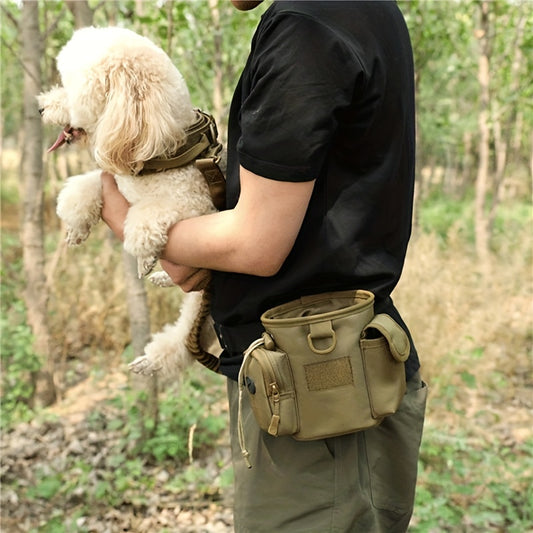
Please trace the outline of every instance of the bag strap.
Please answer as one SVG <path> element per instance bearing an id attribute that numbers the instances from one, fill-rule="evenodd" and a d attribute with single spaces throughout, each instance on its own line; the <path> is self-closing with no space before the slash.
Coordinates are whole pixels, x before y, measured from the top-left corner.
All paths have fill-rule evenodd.
<path id="1" fill-rule="evenodd" d="M 367 330 L 372 329 L 378 330 L 387 340 L 393 357 L 399 362 L 405 362 L 409 356 L 410 350 L 410 344 L 409 339 L 404 329 L 400 326 L 387 314 L 382 313 L 375 315 L 371 322 L 365 326 L 361 335 L 362 338 L 365 338 Z"/>
<path id="2" fill-rule="evenodd" d="M 238 400 L 238 438 L 242 456 L 248 469 L 252 468 L 250 457 L 250 454 L 246 447 L 245 438 L 242 420 L 242 405 L 245 383 L 245 374 L 244 376 L 247 361 L 251 353 L 257 348 L 265 344 L 265 338 L 261 337 L 253 342 L 251 344 L 244 353 L 243 361 L 240 368 L 238 376 L 238 387 L 239 391 Z"/>

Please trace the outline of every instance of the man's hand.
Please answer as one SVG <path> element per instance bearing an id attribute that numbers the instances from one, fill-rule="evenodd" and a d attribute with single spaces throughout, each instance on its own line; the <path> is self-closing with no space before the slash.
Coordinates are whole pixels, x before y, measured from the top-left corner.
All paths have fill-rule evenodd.
<path id="1" fill-rule="evenodd" d="M 161 266 L 170 277 L 175 284 L 179 285 L 181 289 L 185 292 L 199 291 L 204 289 L 208 284 L 211 278 L 210 270 L 205 269 L 201 269 L 179 265 L 163 259 L 160 259 Z"/>
<path id="2" fill-rule="evenodd" d="M 101 176 L 102 186 L 102 196 L 103 202 L 102 207 L 101 216 L 104 221 L 120 240 L 124 241 L 124 222 L 130 206 L 127 201 L 118 189 L 116 182 L 113 175 L 107 172 L 102 172 Z"/>

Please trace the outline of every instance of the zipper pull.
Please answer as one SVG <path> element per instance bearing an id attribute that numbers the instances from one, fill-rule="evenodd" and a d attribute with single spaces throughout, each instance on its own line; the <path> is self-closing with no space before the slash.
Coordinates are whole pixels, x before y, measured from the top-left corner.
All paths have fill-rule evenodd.
<path id="1" fill-rule="evenodd" d="M 280 414 L 280 396 L 278 388 L 276 382 L 270 384 L 270 390 L 273 402 L 273 413 L 270 424 L 268 429 L 268 433 L 277 437 L 280 420 L 279 412 Z"/>

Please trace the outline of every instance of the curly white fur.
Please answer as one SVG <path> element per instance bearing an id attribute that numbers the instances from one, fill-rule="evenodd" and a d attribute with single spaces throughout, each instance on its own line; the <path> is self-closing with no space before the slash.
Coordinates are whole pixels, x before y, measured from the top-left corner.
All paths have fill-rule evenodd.
<path id="1" fill-rule="evenodd" d="M 152 174 L 136 175 L 145 161 L 155 157 L 171 156 L 186 141 L 185 129 L 193 123 L 196 117 L 185 82 L 167 55 L 150 40 L 125 28 L 90 28 L 77 30 L 56 58 L 62 85 L 38 96 L 40 110 L 44 122 L 74 131 L 73 140 L 89 149 L 100 170 L 69 178 L 58 196 L 57 213 L 66 225 L 67 241 L 70 245 L 79 245 L 89 236 L 92 227 L 100 220 L 102 203 L 100 172 L 104 170 L 114 173 L 119 189 L 131 205 L 125 222 L 124 249 L 137 257 L 139 275 L 143 276 L 151 271 L 166 243 L 168 229 L 179 220 L 215 211 L 205 179 L 194 165 Z M 196 315 L 201 295 L 197 293 L 184 296 L 179 321 L 156 335 L 145 350 L 145 355 L 132 363 L 132 370 L 145 374 L 159 372 L 167 378 L 182 372 L 193 360 L 185 345 L 185 340 Z M 173 285 L 165 273 L 154 274 L 154 282 L 161 286 Z"/>

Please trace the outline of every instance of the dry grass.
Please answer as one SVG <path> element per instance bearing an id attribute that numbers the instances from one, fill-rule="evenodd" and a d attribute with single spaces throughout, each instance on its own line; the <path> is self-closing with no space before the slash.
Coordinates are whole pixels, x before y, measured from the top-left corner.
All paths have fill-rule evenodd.
<path id="1" fill-rule="evenodd" d="M 101 223 L 84 245 L 76 248 L 68 248 L 60 242 L 52 256 L 51 264 L 56 265 L 53 271 L 49 272 L 49 283 L 51 288 L 50 313 L 53 317 L 53 337 L 57 343 L 61 361 L 76 358 L 85 353 L 88 365 L 99 367 L 107 371 L 120 365 L 120 371 L 126 371 L 125 362 L 121 356 L 130 342 L 129 320 L 126 302 L 124 270 L 120 244 Z M 172 321 L 176 318 L 182 293 L 179 289 L 163 289 L 153 286 L 147 281 L 145 285 L 148 298 L 152 333 L 160 330 L 164 323 Z"/>
<path id="2" fill-rule="evenodd" d="M 494 254 L 490 264 L 480 265 L 468 247 L 452 229 L 449 234 L 447 247 L 442 247 L 435 236 L 427 234 L 418 235 L 411 244 L 402 280 L 395 293 L 395 302 L 411 328 L 422 362 L 422 374 L 429 383 L 431 393 L 427 418 L 457 427 L 463 425 L 471 430 L 473 422 L 481 430 L 501 418 L 495 412 L 510 411 L 504 416 L 507 422 L 515 421 L 510 430 L 513 438 L 522 441 L 533 434 L 529 410 L 532 406 L 531 381 L 533 283 L 531 267 L 531 242 L 525 230 L 523 239 L 517 239 L 518 245 Z M 452 416 L 458 412 L 465 416 Z"/>

